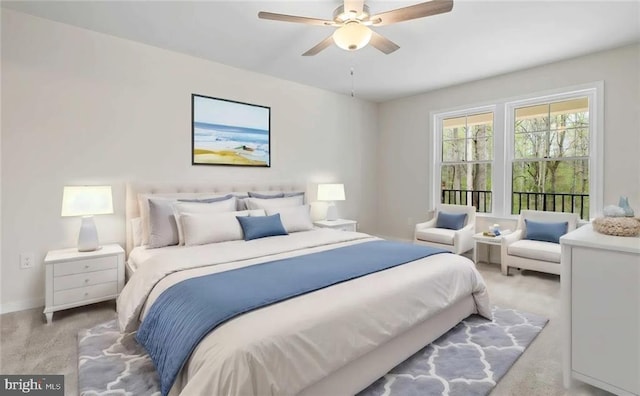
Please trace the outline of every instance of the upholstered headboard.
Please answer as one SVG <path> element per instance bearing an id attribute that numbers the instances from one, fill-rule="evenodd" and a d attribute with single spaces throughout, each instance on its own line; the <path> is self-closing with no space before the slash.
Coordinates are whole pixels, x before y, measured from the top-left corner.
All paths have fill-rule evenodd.
<path id="1" fill-rule="evenodd" d="M 179 193 L 206 194 L 218 194 L 222 195 L 232 193 L 240 195 L 244 195 L 249 191 L 281 191 L 286 192 L 301 191 L 305 191 L 308 197 L 307 186 L 305 183 L 285 182 L 261 183 L 243 183 L 233 184 L 229 183 L 225 184 L 184 182 L 169 183 L 165 182 L 156 183 L 144 182 L 129 182 L 126 187 L 126 205 L 125 209 L 126 225 L 126 248 L 127 256 L 133 248 L 133 238 L 131 220 L 140 216 L 140 211 L 138 203 L 138 194 L 174 194 Z"/>

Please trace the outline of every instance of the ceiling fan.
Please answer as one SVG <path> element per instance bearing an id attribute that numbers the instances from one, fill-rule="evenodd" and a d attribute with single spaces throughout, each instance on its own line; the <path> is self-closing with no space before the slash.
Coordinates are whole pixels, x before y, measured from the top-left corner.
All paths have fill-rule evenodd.
<path id="1" fill-rule="evenodd" d="M 383 26 L 405 21 L 448 12 L 453 9 L 453 0 L 434 0 L 406 7 L 371 15 L 368 7 L 363 0 L 344 0 L 344 4 L 335 9 L 332 20 L 328 20 L 266 12 L 262 11 L 258 13 L 258 18 L 280 21 L 293 22 L 321 26 L 329 26 L 338 28 L 331 35 L 303 54 L 303 56 L 313 56 L 334 43 L 340 48 L 351 51 L 357 50 L 369 44 L 386 54 L 390 54 L 400 48 L 397 44 L 372 30 L 369 26 Z"/>

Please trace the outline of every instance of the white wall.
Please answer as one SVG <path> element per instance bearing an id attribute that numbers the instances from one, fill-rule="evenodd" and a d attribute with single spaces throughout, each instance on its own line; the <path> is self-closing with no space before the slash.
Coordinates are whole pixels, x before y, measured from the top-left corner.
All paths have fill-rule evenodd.
<path id="1" fill-rule="evenodd" d="M 604 80 L 604 204 L 617 204 L 619 195 L 628 196 L 631 205 L 640 215 L 640 77 L 640 45 L 628 46 L 473 82 L 384 103 L 379 106 L 378 211 L 378 232 L 383 235 L 399 238 L 412 238 L 413 223 L 425 220 L 429 209 L 428 202 L 433 188 L 431 179 L 432 161 L 432 141 L 429 118 L 430 112 L 489 102 L 493 100 L 514 97 Z M 479 230 L 496 220 L 478 217 Z M 503 228 L 509 225 L 510 221 L 503 221 Z"/>
<path id="2" fill-rule="evenodd" d="M 412 238 L 413 223 L 426 219 L 431 185 L 429 112 L 602 80 L 605 84 L 604 203 L 616 203 L 619 195 L 628 195 L 632 206 L 640 213 L 640 132 L 639 45 L 634 45 L 392 101 L 380 105 L 176 53 L 2 9 L 1 145 L 0 150 L 1 193 L 0 312 L 43 305 L 44 271 L 41 263 L 47 250 L 75 246 L 79 219 L 59 217 L 63 185 L 75 184 L 110 184 L 114 187 L 115 215 L 95 217 L 102 242 L 124 243 L 124 182 L 131 180 L 256 181 L 260 180 L 321 182 L 344 181 L 348 200 L 338 205 L 343 217 L 358 219 L 362 230 L 401 239 Z M 272 110 L 272 168 L 255 168 L 190 166 L 190 93 L 197 93 L 270 106 Z M 33 269 L 19 270 L 19 253 L 35 252 L 37 265 Z M 479 218 L 479 227 L 495 222 Z"/>
<path id="3" fill-rule="evenodd" d="M 363 231 L 374 231 L 377 186 L 374 172 L 377 149 L 377 105 L 361 100 L 176 53 L 2 9 L 2 130 L 1 161 L 2 183 L 2 246 L 0 312 L 44 305 L 44 269 L 41 263 L 48 250 L 75 246 L 80 219 L 60 217 L 63 185 L 108 183 L 113 186 L 115 214 L 95 217 L 101 241 L 124 243 L 124 183 L 131 180 L 172 181 L 249 181 L 344 182 L 348 201 L 338 204 L 342 217 L 357 219 Z M 191 165 L 191 93 L 195 93 L 271 106 L 272 167 L 255 169 Z M 20 252 L 35 252 L 37 264 L 33 269 L 19 269 Z"/>

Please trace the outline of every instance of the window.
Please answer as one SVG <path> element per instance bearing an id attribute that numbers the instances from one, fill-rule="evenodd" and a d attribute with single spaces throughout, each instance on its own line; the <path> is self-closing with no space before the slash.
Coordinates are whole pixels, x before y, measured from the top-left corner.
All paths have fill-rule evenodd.
<path id="1" fill-rule="evenodd" d="M 472 205 L 476 207 L 479 212 L 491 212 L 491 205 L 492 193 L 491 189 L 493 152 L 493 111 L 445 118 L 441 121 L 441 161 L 440 165 L 441 183 L 440 202 L 449 204 Z"/>
<path id="2" fill-rule="evenodd" d="M 602 127 L 602 96 L 603 84 L 600 82 L 532 97 L 504 100 L 483 106 L 432 113 L 434 144 L 433 180 L 435 187 L 431 202 L 476 206 L 478 213 L 489 213 L 494 216 L 505 217 L 519 214 L 521 210 L 527 209 L 578 213 L 583 220 L 595 217 L 597 210 L 602 208 Z"/>
<path id="3" fill-rule="evenodd" d="M 511 214 L 519 214 L 522 209 L 544 210 L 579 213 L 582 219 L 589 219 L 589 97 L 578 98 L 514 108 L 513 142 Z"/>

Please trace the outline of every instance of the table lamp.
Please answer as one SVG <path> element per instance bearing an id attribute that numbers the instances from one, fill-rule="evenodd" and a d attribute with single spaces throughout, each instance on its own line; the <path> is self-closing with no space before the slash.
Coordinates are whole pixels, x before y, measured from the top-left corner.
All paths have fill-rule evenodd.
<path id="1" fill-rule="evenodd" d="M 61 217 L 78 216 L 82 216 L 81 226 L 78 239 L 78 251 L 83 252 L 93 251 L 99 249 L 99 245 L 97 232 L 94 221 L 93 215 L 108 214 L 113 214 L 112 190 L 110 186 L 65 186 L 63 192 Z"/>
<path id="2" fill-rule="evenodd" d="M 338 220 L 337 209 L 335 205 L 335 201 L 341 201 L 345 200 L 344 184 L 318 184 L 318 190 L 317 199 L 320 201 L 328 201 L 326 220 L 333 221 Z"/>

